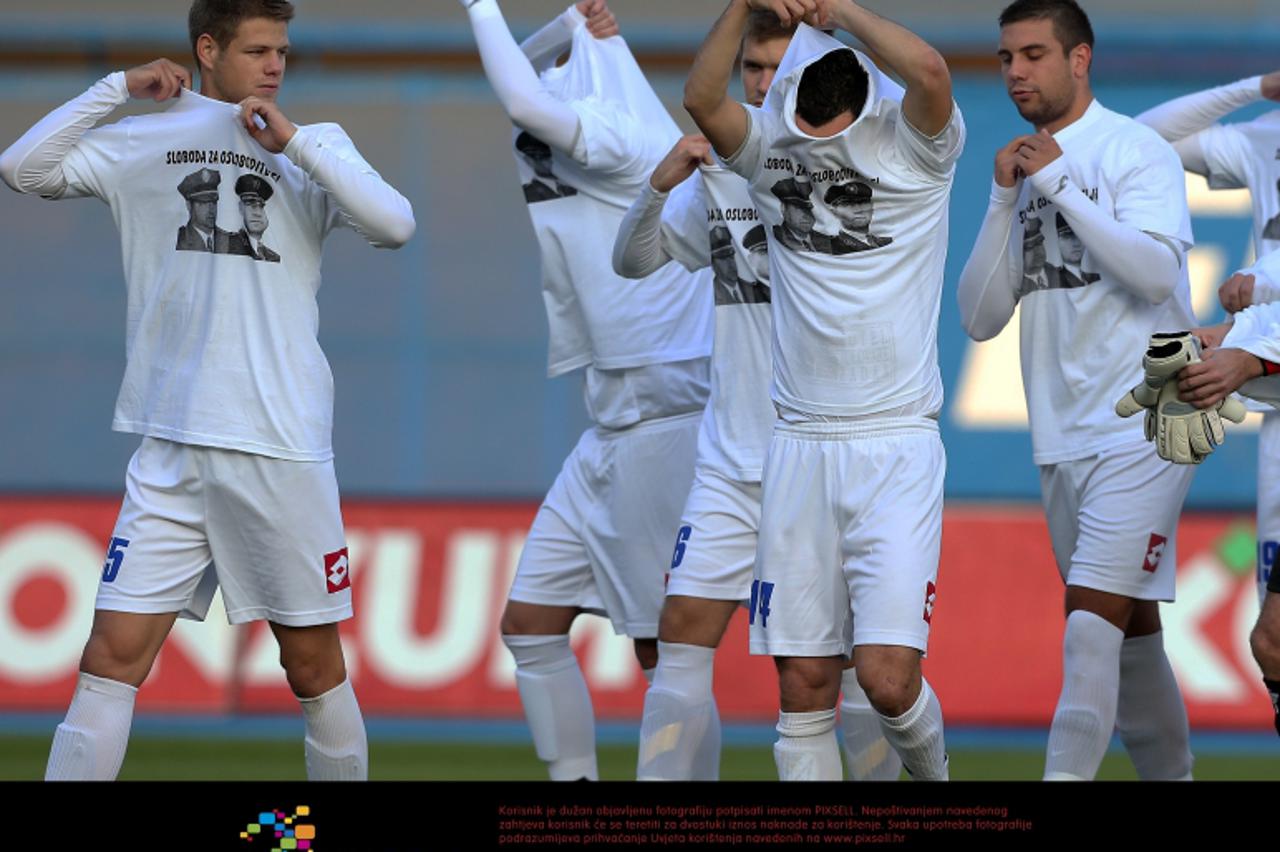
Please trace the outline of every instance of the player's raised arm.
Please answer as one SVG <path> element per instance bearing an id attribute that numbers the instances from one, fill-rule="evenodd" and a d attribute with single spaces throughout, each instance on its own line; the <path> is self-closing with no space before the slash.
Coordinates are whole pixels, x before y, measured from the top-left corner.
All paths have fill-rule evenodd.
<path id="1" fill-rule="evenodd" d="M 650 275 L 672 260 L 678 258 L 690 271 L 710 265 L 709 246 L 705 232 L 705 205 L 690 204 L 691 198 L 682 198 L 669 210 L 667 204 L 671 192 L 692 176 L 700 163 L 711 163 L 710 144 L 704 136 L 692 135 L 682 138 L 658 165 L 645 185 L 641 196 L 634 202 L 622 221 L 615 241 L 612 261 L 614 270 L 623 277 L 636 279 Z"/>
<path id="2" fill-rule="evenodd" d="M 1018 301 L 1023 266 L 1011 248 L 1011 241 L 1021 177 L 1014 163 L 1015 152 L 1025 137 L 1018 137 L 997 152 L 989 206 L 973 249 L 960 278 L 958 292 L 963 327 L 973 340 L 982 341 L 995 337 L 1010 320 Z"/>
<path id="3" fill-rule="evenodd" d="M 191 71 L 167 59 L 158 59 L 148 64 L 104 77 L 84 93 L 50 113 L 0 155 L 0 178 L 14 190 L 50 198 L 60 197 L 68 185 L 61 166 L 68 153 L 87 132 L 130 98 L 151 98 L 159 102 L 178 96 L 182 88 L 190 89 L 192 84 Z"/>
<path id="4" fill-rule="evenodd" d="M 684 106 L 716 151 L 726 158 L 738 151 L 746 137 L 748 120 L 745 108 L 729 96 L 728 88 L 751 8 L 758 6 L 759 0 L 732 0 L 714 25 L 696 54 L 684 91 Z"/>
<path id="5" fill-rule="evenodd" d="M 856 37 L 876 55 L 879 62 L 900 77 L 906 85 L 906 92 L 902 102 L 904 115 L 915 129 L 928 136 L 934 136 L 946 128 L 953 110 L 952 86 L 949 70 L 941 54 L 921 38 L 904 27 L 877 15 L 852 0 L 830 0 L 828 20 Z"/>
<path id="6" fill-rule="evenodd" d="M 1150 109 L 1136 117 L 1138 121 L 1148 125 L 1174 146 L 1182 160 L 1185 170 L 1207 177 L 1209 168 L 1205 152 L 1198 137 L 1201 132 L 1209 128 L 1222 118 L 1237 110 L 1263 99 L 1280 101 L 1280 70 L 1264 76 L 1257 76 L 1173 99 Z"/>
<path id="7" fill-rule="evenodd" d="M 486 76 L 512 122 L 535 137 L 563 153 L 571 154 L 579 131 L 579 118 L 574 110 L 545 90 L 530 59 L 515 42 L 495 0 L 459 0 L 468 13 Z M 578 25 L 588 25 L 593 35 L 603 38 L 617 33 L 616 23 L 603 0 L 584 0 L 566 10 L 559 19 L 570 25 L 569 33 Z M 552 46 L 549 42 L 540 46 L 536 44 L 531 47 L 541 65 Z"/>

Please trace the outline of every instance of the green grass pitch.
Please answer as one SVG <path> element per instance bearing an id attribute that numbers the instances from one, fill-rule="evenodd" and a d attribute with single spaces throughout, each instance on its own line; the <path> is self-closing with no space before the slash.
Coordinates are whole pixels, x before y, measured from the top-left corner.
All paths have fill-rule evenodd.
<path id="1" fill-rule="evenodd" d="M 132 739 L 121 774 L 121 780 L 303 780 L 305 775 L 301 741 L 203 740 L 192 738 L 139 737 Z M 370 778 L 376 780 L 545 780 L 545 773 L 531 746 L 484 743 L 373 740 L 370 744 Z M 1038 780 L 1044 766 L 1041 750 L 990 750 L 950 749 L 952 780 Z M 43 775 L 50 741 L 48 737 L 0 736 L 0 780 L 39 780 Z M 1275 756 L 1208 755 L 1197 758 L 1195 773 L 1198 780 L 1273 780 L 1280 777 L 1280 767 Z M 736 746 L 723 749 L 721 778 L 725 780 L 773 780 L 777 778 L 768 746 Z M 634 777 L 636 747 L 604 744 L 598 749 L 602 780 L 628 780 Z M 1111 780 L 1137 779 L 1126 755 L 1112 751 L 1103 763 L 1098 779 Z"/>

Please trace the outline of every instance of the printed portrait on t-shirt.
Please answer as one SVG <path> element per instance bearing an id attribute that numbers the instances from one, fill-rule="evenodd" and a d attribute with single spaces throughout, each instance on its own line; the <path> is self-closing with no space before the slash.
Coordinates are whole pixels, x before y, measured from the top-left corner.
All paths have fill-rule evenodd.
<path id="1" fill-rule="evenodd" d="M 1057 247 L 1062 262 L 1059 268 L 1059 286 L 1066 288 L 1081 287 L 1097 282 L 1101 279 L 1101 274 L 1083 269 L 1084 254 L 1085 250 L 1083 243 L 1075 233 L 1061 213 L 1056 213 Z"/>
<path id="2" fill-rule="evenodd" d="M 1262 238 L 1266 240 L 1276 241 L 1280 241 L 1280 213 L 1268 220 L 1262 232 Z M 1280 180 L 1277 183 L 1277 192 L 1280 193 Z M 1280 159 L 1280 150 L 1276 154 Z"/>
<path id="3" fill-rule="evenodd" d="M 1023 220 L 1023 277 L 1019 294 L 1020 298 L 1030 293 L 1050 289 L 1070 289 L 1084 287 L 1101 280 L 1100 272 L 1089 268 L 1084 244 L 1061 213 L 1055 211 L 1051 220 L 1024 212 L 1020 215 Z M 1045 221 L 1053 222 L 1054 228 L 1051 233 L 1045 231 Z"/>
<path id="4" fill-rule="evenodd" d="M 871 233 L 874 210 L 873 193 L 871 184 L 856 180 L 829 187 L 823 197 L 824 203 L 840 224 L 840 230 L 833 236 L 819 242 L 820 250 L 833 255 L 842 255 L 872 250 L 893 243 L 892 237 Z"/>
<path id="5" fill-rule="evenodd" d="M 221 254 L 229 253 L 233 234 L 218 227 L 217 219 L 220 194 L 219 189 L 222 177 L 219 170 L 202 168 L 184 177 L 177 187 L 178 192 L 184 197 L 188 213 L 188 221 L 177 230 L 176 250 L 206 252 Z"/>
<path id="6" fill-rule="evenodd" d="M 188 210 L 188 222 L 178 229 L 176 249 L 180 251 L 197 251 L 251 257 L 258 261 L 280 262 L 281 256 L 265 244 L 264 239 L 269 222 L 265 206 L 275 192 L 270 183 L 258 175 L 246 174 L 239 177 L 234 184 L 234 192 L 238 196 L 241 228 L 233 233 L 218 227 L 217 222 L 222 176 L 219 170 L 203 168 L 186 176 L 177 187 L 184 199 Z"/>
<path id="7" fill-rule="evenodd" d="M 769 285 L 765 282 L 769 281 L 769 267 L 767 239 L 763 225 L 756 225 L 744 235 L 742 245 L 749 263 L 751 276 L 755 280 L 742 284 L 746 303 L 771 303 L 771 293 Z"/>
<path id="8" fill-rule="evenodd" d="M 710 229 L 709 235 L 714 298 L 716 306 L 769 302 L 768 286 L 743 276 L 739 266 L 737 250 L 730 229 L 723 225 L 716 225 Z M 744 237 L 744 254 L 754 260 L 755 254 L 767 252 L 763 247 L 765 240 L 763 226 L 757 226 Z M 757 231 L 762 248 L 757 252 L 746 245 Z M 767 277 L 767 254 L 764 254 L 765 273 Z M 754 269 L 756 275 L 760 274 Z"/>
<path id="9" fill-rule="evenodd" d="M 813 203 L 811 199 L 812 185 L 806 177 L 798 176 L 777 181 L 771 188 L 771 193 L 781 201 L 782 224 L 773 226 L 773 235 L 781 246 L 793 251 L 816 252 L 814 227 L 816 222 Z"/>
<path id="10" fill-rule="evenodd" d="M 531 204 L 576 195 L 578 190 L 563 183 L 554 175 L 552 152 L 548 145 L 530 134 L 522 130 L 515 139 L 515 147 L 529 165 L 533 172 L 533 178 L 522 186 L 526 203 Z"/>

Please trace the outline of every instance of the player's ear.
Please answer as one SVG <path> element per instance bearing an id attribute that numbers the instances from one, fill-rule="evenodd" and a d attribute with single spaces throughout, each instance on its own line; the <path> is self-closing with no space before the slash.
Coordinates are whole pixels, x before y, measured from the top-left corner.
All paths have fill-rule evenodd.
<path id="1" fill-rule="evenodd" d="M 1092 49 L 1088 44 L 1082 43 L 1073 48 L 1070 54 L 1070 64 L 1073 75 L 1078 78 L 1086 77 L 1088 75 L 1092 60 Z"/>
<path id="2" fill-rule="evenodd" d="M 220 53 L 220 47 L 215 39 L 208 32 L 199 36 L 195 45 L 195 53 L 199 66 L 198 70 L 203 74 L 207 69 L 211 69 L 217 60 Z"/>

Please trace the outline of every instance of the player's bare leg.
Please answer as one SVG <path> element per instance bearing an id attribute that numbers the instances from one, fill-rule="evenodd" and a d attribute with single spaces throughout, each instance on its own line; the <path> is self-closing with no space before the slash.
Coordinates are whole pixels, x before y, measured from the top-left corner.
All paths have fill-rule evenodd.
<path id="1" fill-rule="evenodd" d="M 176 618 L 178 613 L 147 614 L 96 610 L 91 632 L 82 656 L 77 687 L 65 719 L 55 732 L 45 776 L 46 780 L 114 780 L 123 761 L 130 730 L 136 691 L 148 674 L 160 649 Z"/>
<path id="2" fill-rule="evenodd" d="M 1116 728 L 1141 780 L 1191 780 L 1193 758 L 1190 750 L 1188 717 L 1180 691 L 1164 648 L 1158 603 L 1154 601 L 1135 601 L 1122 646 Z"/>
<path id="3" fill-rule="evenodd" d="M 598 779 L 592 702 L 582 671 L 570 646 L 568 632 L 581 609 L 569 606 L 548 606 L 509 600 L 500 623 L 502 638 L 515 659 L 517 686 L 538 757 L 546 762 L 552 780 Z"/>
<path id="4" fill-rule="evenodd" d="M 858 681 L 864 690 L 870 704 L 878 714 L 883 735 L 914 780 L 948 780 L 948 771 L 940 703 L 921 673 L 921 651 L 911 647 L 891 645 L 861 645 L 854 648 L 853 659 Z"/>
<path id="5" fill-rule="evenodd" d="M 1260 615 L 1250 637 L 1251 650 L 1262 672 L 1265 684 L 1270 695 L 1275 713 L 1275 728 L 1280 735 L 1280 596 L 1269 590 L 1265 597 Z"/>
<path id="6" fill-rule="evenodd" d="M 720 754 L 720 722 L 712 688 L 714 654 L 738 605 L 738 601 L 709 599 L 680 595 L 665 597 L 659 625 L 657 669 L 652 684 L 645 697 L 637 775 L 638 780 L 717 780 Z"/>
<path id="7" fill-rule="evenodd" d="M 308 779 L 359 781 L 368 778 L 367 737 L 360 709 L 347 675 L 337 623 L 299 627 L 268 623 L 280 646 L 280 660 L 291 688 L 302 706 L 306 729 L 304 747 Z"/>
<path id="8" fill-rule="evenodd" d="M 777 728 L 779 739 L 773 748 L 780 781 L 818 780 L 823 781 L 839 781 L 842 777 L 839 750 L 835 737 L 836 711 L 843 661 L 843 656 L 823 657 L 774 657 L 779 676 L 780 712 Z"/>

